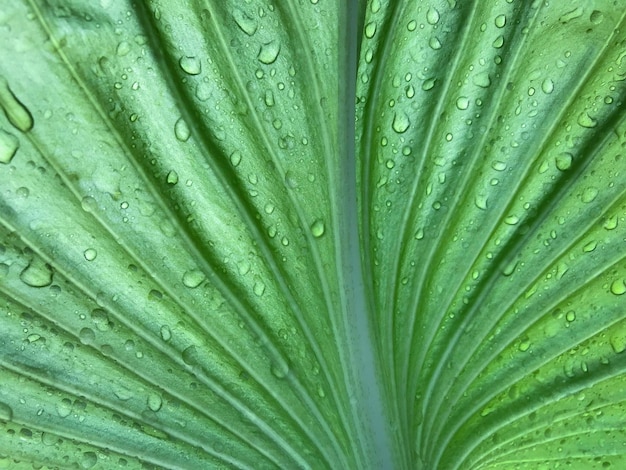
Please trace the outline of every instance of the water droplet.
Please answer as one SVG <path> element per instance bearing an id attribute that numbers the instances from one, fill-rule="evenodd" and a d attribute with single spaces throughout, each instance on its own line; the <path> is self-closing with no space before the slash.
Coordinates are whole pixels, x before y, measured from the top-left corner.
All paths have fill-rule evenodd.
<path id="1" fill-rule="evenodd" d="M 93 344 L 95 341 L 95 335 L 94 331 L 90 328 L 85 327 L 80 330 L 79 334 L 79 338 L 82 343 L 88 345 Z"/>
<path id="2" fill-rule="evenodd" d="M 603 227 L 607 230 L 613 230 L 617 227 L 618 223 L 618 219 L 617 216 L 613 215 L 614 216 L 611 216 L 604 222 Z"/>
<path id="3" fill-rule="evenodd" d="M 436 25 L 438 22 L 440 18 L 439 12 L 434 8 L 429 8 L 427 12 L 426 17 L 428 24 L 432 25 Z"/>
<path id="4" fill-rule="evenodd" d="M 190 75 L 197 75 L 201 73 L 201 63 L 200 59 L 194 56 L 184 56 L 180 58 L 179 63 L 180 68 L 185 72 Z"/>
<path id="5" fill-rule="evenodd" d="M 279 54 L 280 50 L 280 42 L 274 40 L 267 43 L 263 44 L 260 48 L 258 55 L 258 60 L 262 63 L 267 65 L 271 64 L 275 62 Z"/>
<path id="6" fill-rule="evenodd" d="M 192 269 L 185 272 L 183 275 L 182 281 L 185 286 L 189 288 L 195 288 L 199 286 L 206 278 L 202 271 L 196 269 Z"/>
<path id="7" fill-rule="evenodd" d="M 70 415 L 72 411 L 72 403 L 70 399 L 69 398 L 65 398 L 60 401 L 62 402 L 57 403 L 56 408 L 57 414 L 62 418 L 64 418 Z"/>
<path id="8" fill-rule="evenodd" d="M 504 37 L 501 35 L 497 37 L 492 44 L 493 47 L 497 49 L 501 48 L 504 44 Z"/>
<path id="9" fill-rule="evenodd" d="M 427 78 L 422 84 L 422 90 L 427 91 L 428 91 L 434 88 L 436 82 L 436 78 Z"/>
<path id="10" fill-rule="evenodd" d="M 236 8 L 233 12 L 233 17 L 235 21 L 238 26 L 243 32 L 249 36 L 252 36 L 257 30 L 258 26 L 257 21 L 246 13 Z"/>
<path id="11" fill-rule="evenodd" d="M 462 96 L 457 99 L 456 104 L 456 105 L 459 110 L 464 110 L 468 109 L 469 105 L 469 101 L 470 102 L 468 98 L 464 96 Z"/>
<path id="12" fill-rule="evenodd" d="M 610 288 L 610 292 L 615 295 L 622 295 L 626 293 L 626 284 L 623 279 L 617 279 L 619 280 L 614 280 L 611 284 Z"/>
<path id="13" fill-rule="evenodd" d="M 182 142 L 186 142 L 190 137 L 191 133 L 189 128 L 187 124 L 183 118 L 179 118 L 176 122 L 174 127 L 175 135 L 178 140 Z"/>
<path id="14" fill-rule="evenodd" d="M 287 361 L 281 358 L 272 362 L 270 369 L 272 374 L 279 379 L 283 379 L 289 374 L 290 370 L 289 363 L 288 365 Z"/>
<path id="15" fill-rule="evenodd" d="M 160 335 L 162 340 L 166 342 L 170 341 L 172 335 L 169 326 L 165 325 L 163 325 L 160 329 Z"/>
<path id="16" fill-rule="evenodd" d="M 166 178 L 166 182 L 171 185 L 175 185 L 177 184 L 179 180 L 179 176 L 175 170 L 170 170 L 172 171 L 169 171 Z"/>
<path id="17" fill-rule="evenodd" d="M 488 206 L 488 199 L 486 196 L 482 195 L 477 195 L 474 200 L 476 207 L 477 207 L 482 210 L 486 210 Z"/>
<path id="18" fill-rule="evenodd" d="M 53 277 L 53 270 L 48 264 L 38 258 L 34 258 L 29 264 L 20 274 L 19 279 L 29 286 L 39 288 L 48 286 L 52 283 Z"/>
<path id="19" fill-rule="evenodd" d="M 472 82 L 477 86 L 482 88 L 486 88 L 490 86 L 491 82 L 490 76 L 489 76 L 488 72 L 482 72 L 478 73 L 472 77 Z"/>
<path id="20" fill-rule="evenodd" d="M 91 248 L 87 249 L 86 249 L 83 254 L 85 259 L 88 261 L 93 261 L 97 256 L 97 252 L 95 249 Z"/>
<path id="21" fill-rule="evenodd" d="M 566 13 L 560 17 L 559 16 L 559 21 L 564 24 L 574 19 L 581 17 L 583 13 L 583 11 L 582 7 L 578 7 Z"/>
<path id="22" fill-rule="evenodd" d="M 274 95 L 272 91 L 271 90 L 267 90 L 265 94 L 264 101 L 266 105 L 266 106 L 270 107 L 274 106 L 275 102 Z"/>
<path id="23" fill-rule="evenodd" d="M 253 289 L 253 291 L 255 295 L 260 297 L 261 296 L 264 294 L 266 288 L 264 283 L 260 281 L 258 281 L 254 284 Z"/>
<path id="24" fill-rule="evenodd" d="M 527 351 L 530 347 L 531 344 L 529 339 L 528 338 L 524 338 L 520 343 L 518 347 L 518 349 L 522 352 L 523 352 Z"/>
<path id="25" fill-rule="evenodd" d="M 551 78 L 546 78 L 542 83 L 541 87 L 543 92 L 547 94 L 551 94 L 553 92 L 554 88 L 554 83 Z"/>
<path id="26" fill-rule="evenodd" d="M 594 24 L 598 25 L 598 24 L 602 23 L 603 19 L 603 13 L 598 10 L 594 10 L 590 15 L 590 21 Z"/>
<path id="27" fill-rule="evenodd" d="M 514 215 L 509 215 L 511 216 L 507 216 L 504 220 L 505 223 L 509 225 L 515 225 L 519 223 L 519 217 L 518 217 Z"/>
<path id="28" fill-rule="evenodd" d="M 82 457 L 80 462 L 81 468 L 88 469 L 94 467 L 97 463 L 98 459 L 96 453 L 90 451 L 82 453 Z"/>
<path id="29" fill-rule="evenodd" d="M 121 57 L 126 55 L 130 53 L 131 49 L 131 47 L 129 43 L 125 41 L 121 41 L 118 45 L 116 50 L 116 54 Z"/>
<path id="30" fill-rule="evenodd" d="M 12 134 L 0 129 L 0 163 L 7 164 L 11 162 L 17 151 L 19 147 L 19 141 L 17 137 Z"/>
<path id="31" fill-rule="evenodd" d="M 613 350 L 617 355 L 625 351 L 626 351 L 626 336 L 624 333 L 618 334 L 620 333 L 615 333 L 610 337 L 609 342 Z"/>
<path id="32" fill-rule="evenodd" d="M 230 156 L 230 160 L 231 164 L 233 167 L 237 167 L 241 161 L 242 156 L 240 152 L 236 150 Z"/>
<path id="33" fill-rule="evenodd" d="M 575 311 L 571 310 L 567 312 L 565 317 L 566 319 L 566 321 L 570 322 L 570 323 L 576 320 L 576 315 Z"/>
<path id="34" fill-rule="evenodd" d="M 593 128 L 597 126 L 597 120 L 591 117 L 587 112 L 584 112 L 579 115 L 577 122 L 580 126 L 587 128 Z"/>
<path id="35" fill-rule="evenodd" d="M 506 24 L 506 16 L 502 14 L 503 15 L 499 15 L 495 18 L 494 23 L 497 28 L 503 28 Z"/>
<path id="36" fill-rule="evenodd" d="M 370 22 L 366 25 L 364 30 L 365 34 L 366 37 L 371 39 L 375 34 L 376 32 L 377 26 L 376 22 L 372 21 L 373 22 Z"/>
<path id="37" fill-rule="evenodd" d="M 147 404 L 149 409 L 154 412 L 158 412 L 161 409 L 162 405 L 162 399 L 160 395 L 156 393 L 150 393 L 147 398 Z"/>
<path id="38" fill-rule="evenodd" d="M 598 189 L 594 187 L 587 187 L 583 192 L 581 196 L 581 198 L 582 202 L 587 203 L 593 202 L 599 193 Z"/>
<path id="39" fill-rule="evenodd" d="M 13 411 L 11 407 L 7 404 L 3 402 L 0 402 L 0 421 L 4 421 L 5 422 L 10 421 L 13 417 Z"/>
<path id="40" fill-rule="evenodd" d="M 0 76 L 0 104 L 9 122 L 16 128 L 22 132 L 27 132 L 33 127 L 34 123 L 31 113 L 28 110 L 17 98 L 10 89 L 8 83 L 4 78 Z"/>
<path id="41" fill-rule="evenodd" d="M 315 238 L 318 238 L 323 236 L 325 232 L 325 225 L 323 221 L 319 219 L 316 219 L 311 226 L 311 230 L 312 234 Z"/>
<path id="42" fill-rule="evenodd" d="M 196 365 L 199 363 L 198 351 L 195 345 L 193 345 L 188 347 L 182 351 L 182 358 L 184 363 L 191 366 Z"/>
<path id="43" fill-rule="evenodd" d="M 504 162 L 500 161 L 494 161 L 491 166 L 492 166 L 493 169 L 497 171 L 502 171 L 506 170 L 507 166 L 508 165 Z"/>
<path id="44" fill-rule="evenodd" d="M 408 116 L 403 112 L 396 112 L 392 123 L 392 127 L 394 131 L 398 133 L 402 133 L 406 132 L 410 125 L 410 121 Z"/>
<path id="45" fill-rule="evenodd" d="M 573 155 L 569 153 L 565 152 L 556 156 L 555 161 L 557 169 L 561 171 L 565 171 L 569 169 L 571 167 L 573 159 Z"/>
<path id="46" fill-rule="evenodd" d="M 431 37 L 429 41 L 429 45 L 433 50 L 437 50 L 441 49 L 442 45 L 438 38 L 433 36 L 434 37 Z"/>

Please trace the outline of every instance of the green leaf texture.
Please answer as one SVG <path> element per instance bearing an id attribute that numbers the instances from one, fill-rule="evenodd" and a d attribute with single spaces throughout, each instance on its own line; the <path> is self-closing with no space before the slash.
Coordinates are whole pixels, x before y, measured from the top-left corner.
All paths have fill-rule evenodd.
<path id="1" fill-rule="evenodd" d="M 482 1 L 194 0 L 178 2 L 160 0 L 6 0 L 0 7 L 0 286 L 0 468 L 330 469 L 620 469 L 626 464 L 626 1 Z"/>

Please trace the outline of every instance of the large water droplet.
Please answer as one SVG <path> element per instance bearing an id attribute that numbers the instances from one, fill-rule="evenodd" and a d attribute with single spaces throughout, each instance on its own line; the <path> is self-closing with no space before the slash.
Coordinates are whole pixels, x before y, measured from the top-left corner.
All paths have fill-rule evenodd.
<path id="1" fill-rule="evenodd" d="M 154 412 L 156 412 L 160 410 L 162 406 L 162 399 L 160 395 L 156 393 L 150 393 L 148 396 L 147 400 L 147 404 L 150 410 Z"/>
<path id="2" fill-rule="evenodd" d="M 7 164 L 11 162 L 17 151 L 19 147 L 19 141 L 17 137 L 10 133 L 0 129 L 0 163 Z"/>
<path id="3" fill-rule="evenodd" d="M 84 453 L 83 452 L 82 457 L 80 462 L 81 468 L 88 469 L 93 467 L 97 464 L 98 458 L 96 453 L 94 452 L 89 451 Z"/>
<path id="4" fill-rule="evenodd" d="M 261 63 L 269 65 L 276 61 L 280 51 L 280 42 L 274 40 L 267 43 L 263 44 L 260 48 L 258 55 L 258 59 Z"/>
<path id="5" fill-rule="evenodd" d="M 14 127 L 23 132 L 27 132 L 33 127 L 34 123 L 31 113 L 28 110 L 17 98 L 10 89 L 8 83 L 4 78 L 0 76 L 0 104 L 8 120 Z"/>
<path id="6" fill-rule="evenodd" d="M 178 140 L 182 142 L 186 142 L 190 138 L 191 132 L 186 122 L 183 118 L 179 118 L 176 122 L 174 127 L 175 135 Z"/>
<path id="7" fill-rule="evenodd" d="M 429 8 L 426 15 L 427 22 L 431 25 L 434 25 L 438 23 L 440 16 L 438 11 L 434 8 Z"/>
<path id="8" fill-rule="evenodd" d="M 456 104 L 456 105 L 459 110 L 464 110 L 468 109 L 469 105 L 469 101 L 470 102 L 468 98 L 464 96 L 462 96 L 457 99 Z"/>
<path id="9" fill-rule="evenodd" d="M 88 261 L 94 261 L 97 256 L 97 252 L 95 249 L 91 248 L 87 249 L 86 249 L 83 254 L 85 259 Z"/>
<path id="10" fill-rule="evenodd" d="M 626 284 L 623 279 L 617 279 L 619 280 L 614 280 L 611 284 L 610 288 L 610 292 L 615 295 L 622 295 L 626 293 Z"/>
<path id="11" fill-rule="evenodd" d="M 190 75 L 197 75 L 201 73 L 201 63 L 200 59 L 194 56 L 182 56 L 179 61 L 179 65 L 183 71 Z"/>
<path id="12" fill-rule="evenodd" d="M 243 32 L 249 36 L 252 36 L 257 30 L 257 21 L 249 16 L 241 10 L 235 9 L 233 12 L 233 17 L 235 21 L 238 26 Z"/>
<path id="13" fill-rule="evenodd" d="M 368 23 L 365 27 L 364 32 L 366 37 L 371 39 L 375 34 L 377 29 L 377 23 L 373 21 Z"/>
<path id="14" fill-rule="evenodd" d="M 583 192 L 581 196 L 581 198 L 582 202 L 587 203 L 593 202 L 599 193 L 598 189 L 594 187 L 587 187 Z"/>
<path id="15" fill-rule="evenodd" d="M 541 87 L 543 92 L 547 94 L 551 94 L 553 92 L 554 88 L 554 83 L 551 78 L 546 78 L 542 83 Z"/>
<path id="16" fill-rule="evenodd" d="M 197 349 L 195 345 L 192 345 L 183 350 L 182 354 L 182 358 L 185 364 L 193 366 L 193 365 L 197 365 L 199 361 Z"/>
<path id="17" fill-rule="evenodd" d="M 34 258 L 29 264 L 20 274 L 19 279 L 29 286 L 39 288 L 48 286 L 52 283 L 53 275 L 53 270 L 48 264 L 38 258 Z"/>
<path id="18" fill-rule="evenodd" d="M 189 288 L 195 288 L 199 286 L 206 278 L 203 272 L 196 269 L 186 271 L 183 275 L 182 281 L 185 286 Z"/>
<path id="19" fill-rule="evenodd" d="M 312 234 L 315 238 L 318 238 L 323 236 L 325 232 L 325 226 L 324 222 L 320 219 L 316 219 L 311 226 L 311 230 Z"/>
<path id="20" fill-rule="evenodd" d="M 491 82 L 490 76 L 489 76 L 488 72 L 480 72 L 473 76 L 472 79 L 473 83 L 477 86 L 481 87 L 482 88 L 486 88 L 490 86 Z"/>
<path id="21" fill-rule="evenodd" d="M 502 14 L 503 15 L 499 15 L 495 18 L 494 23 L 497 28 L 503 28 L 506 24 L 506 16 Z"/>
<path id="22" fill-rule="evenodd" d="M 406 113 L 402 112 L 395 113 L 392 125 L 393 130 L 398 133 L 402 133 L 406 132 L 410 125 L 410 120 Z"/>
<path id="23" fill-rule="evenodd" d="M 580 126 L 587 128 L 595 128 L 597 125 L 597 120 L 591 117 L 587 112 L 584 112 L 579 115 L 577 122 Z"/>

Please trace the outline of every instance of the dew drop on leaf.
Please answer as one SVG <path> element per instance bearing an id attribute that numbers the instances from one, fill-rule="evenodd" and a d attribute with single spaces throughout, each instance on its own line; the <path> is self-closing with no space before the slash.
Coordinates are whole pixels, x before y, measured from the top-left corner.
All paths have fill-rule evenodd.
<path id="1" fill-rule="evenodd" d="M 555 161 L 557 169 L 561 171 L 565 171 L 569 169 L 571 166 L 573 159 L 573 158 L 572 154 L 565 152 L 556 156 Z"/>
<path id="2" fill-rule="evenodd" d="M 617 279 L 619 280 L 614 280 L 611 284 L 610 288 L 610 292 L 615 295 L 622 295 L 626 293 L 626 284 L 623 279 Z"/>
<path id="3" fill-rule="evenodd" d="M 22 132 L 27 132 L 33 127 L 34 123 L 32 116 L 28 109 L 18 100 L 9 87 L 8 83 L 4 78 L 0 76 L 0 106 L 3 110 L 8 120 L 14 127 Z"/>
<path id="4" fill-rule="evenodd" d="M 64 418 L 70 415 L 72 410 L 72 403 L 70 399 L 66 398 L 63 398 L 56 406 L 56 410 L 58 415 L 62 418 Z"/>
<path id="5" fill-rule="evenodd" d="M 437 50 L 441 49 L 442 45 L 438 38 L 433 36 L 434 37 L 431 37 L 429 41 L 429 45 L 433 50 Z"/>
<path id="6" fill-rule="evenodd" d="M 82 457 L 80 462 L 81 468 L 88 469 L 94 467 L 97 463 L 98 459 L 97 456 L 95 452 L 88 451 L 88 452 L 83 452 Z"/>
<path id="7" fill-rule="evenodd" d="M 199 286 L 206 278 L 203 272 L 196 269 L 186 271 L 183 275 L 182 281 L 185 286 L 189 288 L 195 288 Z"/>
<path id="8" fill-rule="evenodd" d="M 276 378 L 280 379 L 284 379 L 289 373 L 290 369 L 289 365 L 286 361 L 282 359 L 277 360 L 273 361 L 270 368 L 271 372 Z"/>
<path id="9" fill-rule="evenodd" d="M 396 112 L 393 119 L 392 126 L 393 130 L 398 133 L 402 133 L 406 132 L 410 125 L 410 120 L 406 113 L 402 112 Z"/>
<path id="10" fill-rule="evenodd" d="M 594 187 L 587 187 L 583 192 L 581 196 L 581 198 L 582 202 L 587 203 L 593 202 L 599 193 L 598 189 Z"/>
<path id="11" fill-rule="evenodd" d="M 176 171 L 174 170 L 170 170 L 172 171 L 169 171 L 166 177 L 166 182 L 170 185 L 175 185 L 179 182 L 179 177 Z"/>
<path id="12" fill-rule="evenodd" d="M 373 21 L 368 23 L 365 27 L 364 32 L 366 37 L 371 39 L 375 34 L 377 29 L 377 23 Z"/>
<path id="13" fill-rule="evenodd" d="M 3 402 L 0 402 L 0 421 L 6 421 L 4 422 L 10 421 L 13 417 L 13 411 L 11 407 L 7 404 Z"/>
<path id="14" fill-rule="evenodd" d="M 147 403 L 148 407 L 151 411 L 156 412 L 160 410 L 162 406 L 162 399 L 160 395 L 156 393 L 150 393 L 147 399 Z"/>
<path id="15" fill-rule="evenodd" d="M 175 135 L 178 140 L 182 142 L 186 142 L 190 137 L 191 133 L 189 128 L 186 122 L 183 118 L 179 118 L 176 122 L 174 128 Z"/>
<path id="16" fill-rule="evenodd" d="M 506 24 L 506 16 L 502 14 L 503 15 L 499 15 L 495 18 L 494 23 L 497 28 L 503 28 Z"/>
<path id="17" fill-rule="evenodd" d="M 97 256 L 97 252 L 95 249 L 91 248 L 87 249 L 86 249 L 83 254 L 85 259 L 88 261 L 93 261 Z"/>
<path id="18" fill-rule="evenodd" d="M 440 18 L 439 12 L 434 8 L 430 7 L 427 12 L 426 17 L 428 24 L 432 25 L 436 25 L 438 22 Z"/>
<path id="19" fill-rule="evenodd" d="M 29 264 L 20 274 L 19 277 L 22 282 L 31 287 L 39 288 L 48 286 L 52 283 L 53 275 L 53 271 L 51 267 L 40 259 L 34 258 Z"/>
<path id="20" fill-rule="evenodd" d="M 200 59 L 194 56 L 184 56 L 180 58 L 179 63 L 180 68 L 186 73 L 190 75 L 197 75 L 201 73 L 201 63 Z"/>
<path id="21" fill-rule="evenodd" d="M 0 129 L 0 163 L 7 164 L 11 162 L 17 151 L 19 147 L 19 141 L 17 137 L 10 133 Z"/>
<path id="22" fill-rule="evenodd" d="M 246 35 L 251 36 L 257 31 L 258 26 L 257 21 L 249 16 L 244 12 L 236 8 L 233 12 L 233 17 L 235 21 L 238 26 Z"/>
<path id="23" fill-rule="evenodd" d="M 325 225 L 323 221 L 319 219 L 316 219 L 311 226 L 311 231 L 312 235 L 316 238 L 319 238 L 323 236 L 325 232 Z"/>
<path id="24" fill-rule="evenodd" d="M 547 94 L 551 94 L 553 92 L 554 88 L 554 82 L 549 78 L 547 78 L 543 80 L 541 87 L 543 92 Z"/>
<path id="25" fill-rule="evenodd" d="M 588 128 L 595 128 L 597 125 L 597 120 L 591 117 L 587 112 L 584 112 L 579 115 L 577 122 L 581 127 Z"/>
<path id="26" fill-rule="evenodd" d="M 79 334 L 79 338 L 82 343 L 88 345 L 93 344 L 95 341 L 95 335 L 94 331 L 90 328 L 85 327 L 80 330 Z"/>
<path id="27" fill-rule="evenodd" d="M 567 322 L 574 322 L 576 319 L 576 313 L 572 310 L 571 310 L 567 312 L 565 317 Z"/>
<path id="28" fill-rule="evenodd" d="M 236 150 L 231 154 L 229 159 L 230 159 L 231 164 L 233 167 L 237 167 L 241 161 L 242 156 L 240 152 Z"/>
<path id="29" fill-rule="evenodd" d="M 280 43 L 276 39 L 265 44 L 261 45 L 258 55 L 258 60 L 262 63 L 267 65 L 271 64 L 275 62 L 279 54 L 280 50 Z"/>
<path id="30" fill-rule="evenodd" d="M 198 352 L 196 347 L 197 346 L 193 345 L 188 347 L 182 351 L 182 359 L 185 364 L 192 366 L 198 364 Z"/>
<path id="31" fill-rule="evenodd" d="M 427 78 L 422 84 L 422 90 L 427 91 L 428 91 L 434 88 L 436 80 L 436 78 Z"/>
<path id="32" fill-rule="evenodd" d="M 260 281 L 258 281 L 254 284 L 253 289 L 253 291 L 256 296 L 261 297 L 264 293 L 266 288 L 264 283 Z"/>
<path id="33" fill-rule="evenodd" d="M 456 102 L 456 105 L 459 110 L 464 110 L 468 109 L 469 105 L 469 100 L 466 96 L 462 96 L 458 98 Z"/>
<path id="34" fill-rule="evenodd" d="M 163 325 L 160 329 L 160 335 L 162 340 L 166 342 L 170 341 L 172 335 L 169 326 L 165 325 Z"/>
<path id="35" fill-rule="evenodd" d="M 603 22 L 604 16 L 602 12 L 598 10 L 593 10 L 591 14 L 590 15 L 590 21 L 594 24 L 598 25 L 599 24 Z"/>
<path id="36" fill-rule="evenodd" d="M 507 216 L 504 220 L 505 223 L 509 225 L 515 225 L 519 223 L 519 217 L 518 217 L 514 215 L 509 215 L 511 216 Z"/>
<path id="37" fill-rule="evenodd" d="M 491 82 L 490 76 L 489 76 L 488 72 L 480 72 L 472 77 L 472 82 L 477 86 L 483 88 L 487 88 L 490 86 Z"/>

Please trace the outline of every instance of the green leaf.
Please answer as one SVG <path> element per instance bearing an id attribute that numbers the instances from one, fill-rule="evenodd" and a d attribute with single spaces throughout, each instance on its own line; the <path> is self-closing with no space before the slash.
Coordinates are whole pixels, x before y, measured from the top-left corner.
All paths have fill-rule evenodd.
<path id="1" fill-rule="evenodd" d="M 370 468 L 477 469 L 620 468 L 626 464 L 626 183 L 624 151 L 626 147 L 626 1 L 601 0 L 568 2 L 521 1 L 339 2 L 329 0 L 163 1 L 20 0 L 0 8 L 0 348 L 0 468 Z"/>

